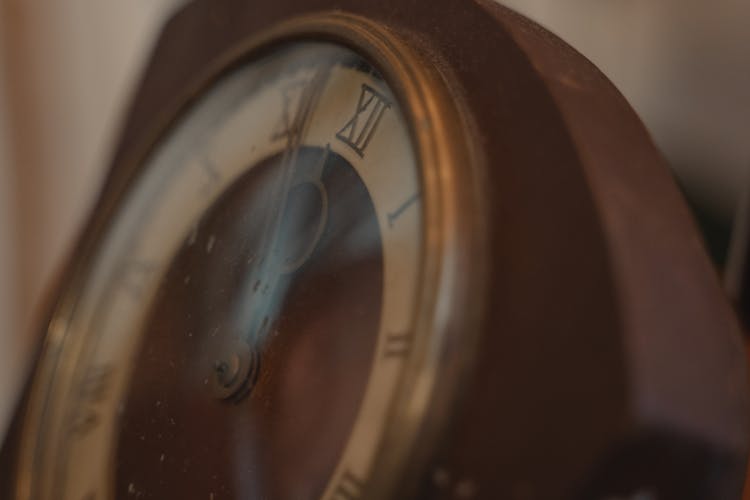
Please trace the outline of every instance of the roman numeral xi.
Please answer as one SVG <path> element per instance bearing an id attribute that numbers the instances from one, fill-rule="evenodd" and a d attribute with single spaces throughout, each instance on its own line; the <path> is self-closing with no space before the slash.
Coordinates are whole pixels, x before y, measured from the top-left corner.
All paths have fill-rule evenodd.
<path id="1" fill-rule="evenodd" d="M 356 109 L 352 117 L 336 135 L 337 138 L 352 148 L 360 157 L 364 157 L 364 152 L 375 133 L 385 111 L 390 108 L 391 104 L 389 100 L 382 94 L 373 88 L 366 84 L 362 84 L 361 90 Z"/>

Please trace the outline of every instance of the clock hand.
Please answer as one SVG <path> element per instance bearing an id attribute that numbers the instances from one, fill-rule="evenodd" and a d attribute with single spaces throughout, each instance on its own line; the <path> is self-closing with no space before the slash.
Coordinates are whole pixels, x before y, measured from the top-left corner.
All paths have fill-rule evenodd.
<path id="1" fill-rule="evenodd" d="M 294 258 L 287 256 L 283 261 L 280 271 L 283 275 L 290 274 L 299 269 L 309 258 L 316 247 L 326 226 L 328 218 L 328 196 L 326 188 L 322 182 L 322 174 L 330 154 L 330 144 L 327 144 L 325 149 L 316 161 L 310 165 L 306 165 L 303 175 L 297 175 L 294 183 L 291 189 L 304 185 L 309 186 L 316 190 L 320 199 L 320 213 L 318 219 L 315 233 L 308 243 L 306 247 L 301 247 L 302 251 Z M 286 228 L 286 231 L 293 231 L 295 228 Z M 276 244 L 282 243 L 277 239 Z"/>
<path id="2" fill-rule="evenodd" d="M 253 366 L 261 362 L 257 352 L 283 302 L 286 290 L 279 286 L 279 278 L 299 268 L 310 255 L 322 233 L 327 216 L 327 200 L 320 178 L 329 151 L 328 147 L 315 166 L 301 179 L 298 170 L 299 150 L 313 111 L 330 73 L 330 69 L 326 68 L 317 71 L 305 85 L 291 120 L 287 120 L 286 143 L 279 168 L 280 174 L 273 188 L 274 193 L 270 210 L 262 231 L 257 260 L 241 293 L 242 298 L 238 301 L 237 322 L 241 329 L 241 341 L 228 346 L 227 353 L 215 362 L 213 384 L 216 398 L 238 401 L 248 394 L 251 388 L 250 373 L 257 377 L 258 367 Z M 321 193 L 323 208 L 314 240 L 302 256 L 291 262 L 286 261 L 284 250 L 279 244 L 283 239 L 282 221 L 291 189 L 300 182 L 311 182 Z M 247 347 L 237 347 L 244 343 Z"/>
<path id="3" fill-rule="evenodd" d="M 260 343 L 266 334 L 269 324 L 277 314 L 286 293 L 286 288 L 279 284 L 282 277 L 299 269 L 309 258 L 321 236 L 327 220 L 327 196 L 325 188 L 320 180 L 324 166 L 329 156 L 330 150 L 328 146 L 313 165 L 306 168 L 304 178 L 298 173 L 290 179 L 299 182 L 291 182 L 285 188 L 284 202 L 277 216 L 272 219 L 274 227 L 267 244 L 264 248 L 261 259 L 254 267 L 247 282 L 250 289 L 244 291 L 243 296 L 248 298 L 239 302 L 242 308 L 239 313 L 243 315 L 239 322 L 247 336 L 246 340 L 250 343 Z M 301 184 L 308 184 L 317 189 L 321 200 L 321 212 L 317 222 L 317 228 L 310 242 L 295 257 L 289 257 L 288 249 L 284 243 L 295 235 L 284 234 L 291 229 L 282 225 L 283 216 L 291 188 Z"/>
<path id="4" fill-rule="evenodd" d="M 307 130 L 312 112 L 318 100 L 330 73 L 328 67 L 317 71 L 309 81 L 305 82 L 296 108 L 291 119 L 288 121 L 285 133 L 287 141 L 283 154 L 280 169 L 281 173 L 279 181 L 276 187 L 270 216 L 265 227 L 261 247 L 261 255 L 265 256 L 272 251 L 277 239 L 281 223 L 282 216 L 295 175 L 299 150 L 303 138 Z M 288 110 L 285 114 L 288 119 Z"/>

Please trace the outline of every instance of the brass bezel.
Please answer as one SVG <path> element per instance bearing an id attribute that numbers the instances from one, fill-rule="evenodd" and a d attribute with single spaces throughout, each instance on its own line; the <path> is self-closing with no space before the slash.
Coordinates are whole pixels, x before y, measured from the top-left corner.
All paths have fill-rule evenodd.
<path id="1" fill-rule="evenodd" d="M 447 423 L 479 334 L 483 292 L 486 263 L 484 212 L 478 186 L 484 165 L 471 140 L 472 123 L 462 107 L 462 98 L 448 86 L 449 75 L 440 74 L 432 62 L 383 26 L 366 18 L 333 11 L 291 19 L 257 35 L 249 34 L 243 42 L 224 52 L 181 96 L 177 108 L 158 118 L 148 141 L 143 141 L 122 165 L 115 166 L 128 172 L 121 182 L 108 185 L 99 204 L 102 215 L 95 215 L 84 236 L 84 253 L 75 260 L 47 328 L 43 351 L 34 380 L 21 438 L 21 451 L 16 487 L 16 499 L 30 499 L 35 483 L 43 485 L 51 479 L 36 476 L 35 467 L 41 443 L 37 434 L 50 393 L 46 390 L 60 362 L 73 365 L 77 360 L 60 358 L 76 302 L 85 281 L 86 269 L 92 261 L 107 225 L 152 151 L 194 100 L 234 67 L 277 44 L 297 40 L 329 41 L 345 45 L 362 55 L 380 71 L 396 96 L 409 124 L 422 176 L 425 233 L 423 266 L 416 317 L 416 343 L 394 400 L 367 487 L 366 497 L 387 498 L 410 487 L 432 453 L 436 438 Z"/>

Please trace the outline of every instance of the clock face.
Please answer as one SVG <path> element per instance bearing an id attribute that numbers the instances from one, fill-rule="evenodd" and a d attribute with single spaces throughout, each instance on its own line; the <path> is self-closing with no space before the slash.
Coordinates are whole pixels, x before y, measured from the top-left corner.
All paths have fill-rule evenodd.
<path id="1" fill-rule="evenodd" d="M 298 42 L 284 44 L 236 67 L 203 92 L 169 130 L 143 164 L 99 240 L 67 316 L 59 321 L 41 365 L 48 377 L 36 395 L 38 441 L 33 453 L 34 475 L 45 479 L 32 484 L 32 497 L 89 500 L 108 498 L 357 498 L 366 491 L 368 476 L 385 428 L 387 416 L 414 349 L 413 335 L 423 257 L 423 222 L 419 168 L 408 125 L 389 86 L 368 61 L 347 48 L 328 43 Z"/>

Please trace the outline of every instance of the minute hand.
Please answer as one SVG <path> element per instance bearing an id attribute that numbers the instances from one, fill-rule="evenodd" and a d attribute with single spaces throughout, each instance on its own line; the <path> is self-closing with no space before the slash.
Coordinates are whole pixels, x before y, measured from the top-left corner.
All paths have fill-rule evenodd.
<path id="1" fill-rule="evenodd" d="M 278 179 L 273 190 L 273 196 L 258 250 L 258 257 L 242 294 L 240 320 L 246 340 L 251 344 L 260 341 L 266 335 L 269 323 L 275 316 L 283 301 L 284 295 L 283 291 L 277 289 L 279 280 L 284 273 L 284 256 L 278 247 L 282 229 L 281 225 L 290 190 L 294 184 L 295 174 L 300 146 L 309 126 L 310 119 L 330 74 L 330 69 L 321 69 L 305 82 L 295 108 L 286 110 L 287 123 L 286 132 L 286 146 L 283 152 Z"/>

